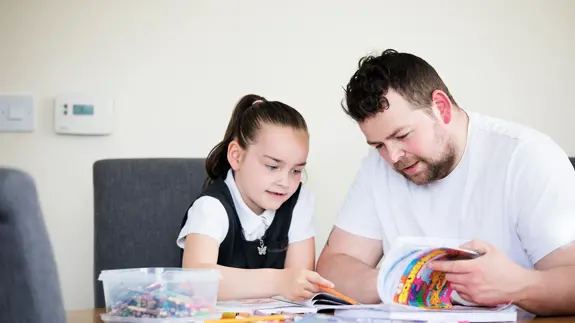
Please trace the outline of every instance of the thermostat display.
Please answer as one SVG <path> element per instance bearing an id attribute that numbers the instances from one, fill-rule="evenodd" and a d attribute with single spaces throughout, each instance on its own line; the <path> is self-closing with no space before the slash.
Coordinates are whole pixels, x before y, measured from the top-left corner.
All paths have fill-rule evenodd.
<path id="1" fill-rule="evenodd" d="M 54 107 L 55 119 L 55 131 L 60 134 L 91 135 L 108 135 L 113 132 L 114 124 L 114 103 L 112 99 L 98 96 L 80 95 L 64 95 L 56 98 Z"/>
<path id="2" fill-rule="evenodd" d="M 75 104 L 74 106 L 73 104 L 73 114 L 76 115 L 94 115 L 94 106 L 92 105 L 79 105 Z"/>

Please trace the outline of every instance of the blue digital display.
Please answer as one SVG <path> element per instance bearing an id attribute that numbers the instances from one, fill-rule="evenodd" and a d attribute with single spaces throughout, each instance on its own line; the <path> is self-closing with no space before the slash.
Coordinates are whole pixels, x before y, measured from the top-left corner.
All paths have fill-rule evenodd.
<path id="1" fill-rule="evenodd" d="M 92 105 L 73 105 L 73 115 L 93 115 L 94 113 L 94 106 Z"/>

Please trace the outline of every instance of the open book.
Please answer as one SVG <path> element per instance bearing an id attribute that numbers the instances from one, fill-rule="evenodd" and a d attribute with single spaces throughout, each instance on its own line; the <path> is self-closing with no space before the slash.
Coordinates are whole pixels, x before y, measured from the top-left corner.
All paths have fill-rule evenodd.
<path id="1" fill-rule="evenodd" d="M 450 261 L 465 259 L 472 259 L 482 256 L 477 251 L 460 249 L 459 246 L 465 241 L 423 237 L 402 237 L 397 240 L 385 257 L 380 269 L 377 284 L 377 289 L 380 297 L 384 304 L 389 304 L 427 309 L 450 309 L 456 306 L 479 306 L 461 298 L 446 280 L 444 272 L 434 271 L 427 267 L 428 263 L 435 260 Z M 501 304 L 492 308 L 505 307 L 510 304 Z"/>
<path id="2" fill-rule="evenodd" d="M 284 301 L 268 298 L 259 298 L 257 299 L 245 299 L 237 300 L 221 301 L 217 301 L 216 306 L 216 310 L 220 312 L 235 312 L 240 313 L 257 311 L 262 310 L 266 310 L 280 308 L 284 308 L 292 305 Z"/>
<path id="3" fill-rule="evenodd" d="M 309 308 L 314 308 L 317 310 L 322 310 L 340 308 L 338 309 L 347 308 L 373 308 L 379 306 L 374 304 L 368 305 L 363 305 L 351 298 L 333 289 L 321 285 L 320 288 L 323 292 L 316 293 L 308 300 L 301 302 L 294 302 L 286 299 L 280 296 L 272 297 L 275 299 L 301 306 Z"/>
<path id="4" fill-rule="evenodd" d="M 472 250 L 465 250 L 458 247 L 466 241 L 451 240 L 447 239 L 403 237 L 397 240 L 386 254 L 380 269 L 377 284 L 378 293 L 383 303 L 379 308 L 367 309 L 336 309 L 336 315 L 348 318 L 360 318 L 364 317 L 394 320 L 422 320 L 486 322 L 505 321 L 515 321 L 517 315 L 515 307 L 510 304 L 502 304 L 492 307 L 482 307 L 464 300 L 451 287 L 445 277 L 445 273 L 434 271 L 427 267 L 428 263 L 435 260 L 450 261 L 462 259 L 473 259 L 482 255 Z"/>
<path id="5" fill-rule="evenodd" d="M 319 310 L 324 309 L 345 308 L 354 307 L 352 308 L 367 307 L 374 307 L 370 306 L 355 305 L 341 298 L 326 292 L 322 292 L 314 295 L 312 298 L 302 302 L 296 302 L 288 300 L 283 297 L 279 296 L 273 297 L 273 299 L 280 300 L 284 302 L 289 303 L 300 306 L 307 307 L 311 307 L 315 308 Z"/>
<path id="6" fill-rule="evenodd" d="M 292 301 L 280 296 L 270 298 L 258 299 L 250 299 L 230 301 L 218 301 L 216 307 L 219 312 L 252 312 L 256 311 L 267 314 L 282 313 L 306 313 L 315 312 L 323 310 L 332 310 L 338 308 L 342 309 L 359 308 L 367 309 L 372 308 L 376 308 L 380 305 L 353 305 L 349 302 L 335 295 L 326 292 L 322 292 L 314 295 L 311 299 L 300 302 Z"/>
<path id="7" fill-rule="evenodd" d="M 435 260 L 441 260 L 445 261 L 463 259 L 472 259 L 482 255 L 472 250 L 465 250 L 458 247 L 461 243 L 456 240 L 429 238 L 419 238 L 405 237 L 398 239 L 389 252 L 387 252 L 381 266 L 377 284 L 379 296 L 385 304 L 397 304 L 429 309 L 442 309 L 451 308 L 455 304 L 470 306 L 475 305 L 460 298 L 445 279 L 445 273 L 434 271 L 427 267 L 428 263 Z"/>

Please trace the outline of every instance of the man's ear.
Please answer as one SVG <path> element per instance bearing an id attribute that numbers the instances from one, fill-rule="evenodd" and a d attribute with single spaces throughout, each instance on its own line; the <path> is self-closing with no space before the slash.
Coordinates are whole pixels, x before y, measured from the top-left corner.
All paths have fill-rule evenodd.
<path id="1" fill-rule="evenodd" d="M 452 117 L 452 103 L 446 93 L 440 90 L 435 90 L 432 95 L 433 106 L 436 108 L 440 118 L 444 124 L 450 124 Z"/>
<path id="2" fill-rule="evenodd" d="M 234 171 L 238 171 L 240 167 L 243 150 L 237 141 L 238 140 L 233 140 L 228 144 L 227 157 L 228 161 L 231 167 Z"/>

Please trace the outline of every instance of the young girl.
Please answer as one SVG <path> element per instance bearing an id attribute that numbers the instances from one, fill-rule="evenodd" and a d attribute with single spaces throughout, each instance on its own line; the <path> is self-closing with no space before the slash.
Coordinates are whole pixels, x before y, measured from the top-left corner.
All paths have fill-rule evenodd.
<path id="1" fill-rule="evenodd" d="M 187 211 L 177 243 L 183 249 L 183 267 L 216 267 L 224 274 L 220 284 L 218 300 L 270 297 L 280 295 L 292 300 L 308 299 L 319 290 L 317 284 L 332 287 L 332 283 L 319 276 L 314 270 L 315 265 L 314 230 L 312 219 L 314 205 L 312 195 L 301 183 L 301 173 L 306 164 L 309 147 L 309 137 L 306 122 L 299 112 L 284 103 L 271 101 L 256 95 L 246 95 L 237 103 L 230 120 L 223 140 L 213 148 L 206 160 L 208 178 L 203 192 Z"/>

